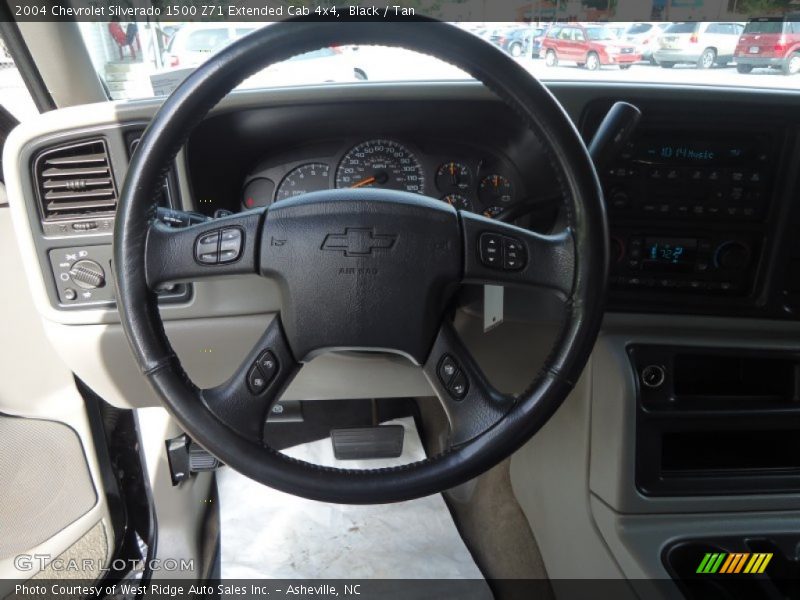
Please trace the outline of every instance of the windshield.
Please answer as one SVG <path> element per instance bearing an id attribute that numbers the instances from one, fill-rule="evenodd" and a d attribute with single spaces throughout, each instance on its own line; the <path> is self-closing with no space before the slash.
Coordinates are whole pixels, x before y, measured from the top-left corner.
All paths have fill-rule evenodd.
<path id="1" fill-rule="evenodd" d="M 586 29 L 587 35 L 589 39 L 594 41 L 611 40 L 616 39 L 617 35 L 613 29 L 607 28 L 591 27 Z"/>
<path id="2" fill-rule="evenodd" d="M 669 85 L 717 85 L 800 89 L 800 75 L 795 74 L 798 54 L 788 46 L 782 50 L 773 45 L 739 44 L 742 32 L 779 32 L 784 23 L 776 19 L 754 21 L 746 25 L 747 18 L 699 24 L 695 22 L 552 22 L 536 20 L 529 22 L 453 22 L 456 26 L 504 52 L 535 76 L 546 81 L 615 81 Z M 229 44 L 273 23 L 243 22 L 110 22 L 80 22 L 86 47 L 111 99 L 117 100 L 168 95 L 193 70 Z M 267 88 L 310 85 L 339 85 L 400 81 L 449 81 L 470 79 L 467 74 L 437 59 L 401 49 L 381 46 L 346 45 L 318 50 L 271 67 L 249 78 L 239 88 Z M 592 50 L 587 42 L 612 42 Z M 704 52 L 704 48 L 715 48 L 714 53 Z"/>
<path id="3" fill-rule="evenodd" d="M 781 34 L 783 31 L 784 22 L 781 20 L 765 20 L 761 21 L 755 21 L 748 23 L 743 32 L 750 34 Z"/>
<path id="4" fill-rule="evenodd" d="M 675 23 L 669 26 L 665 31 L 665 33 L 675 34 L 679 34 L 694 33 L 697 28 L 698 23 L 692 22 L 683 22 L 681 23 Z"/>

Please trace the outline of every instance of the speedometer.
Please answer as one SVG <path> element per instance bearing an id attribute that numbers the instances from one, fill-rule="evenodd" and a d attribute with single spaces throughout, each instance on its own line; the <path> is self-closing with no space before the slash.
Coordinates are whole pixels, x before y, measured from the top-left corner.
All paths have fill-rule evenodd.
<path id="1" fill-rule="evenodd" d="M 394 141 L 382 139 L 376 139 L 363 142 L 350 149 L 341 160 L 336 173 L 336 188 L 376 187 L 424 194 L 424 175 L 422 167 L 416 156 L 406 147 Z"/>

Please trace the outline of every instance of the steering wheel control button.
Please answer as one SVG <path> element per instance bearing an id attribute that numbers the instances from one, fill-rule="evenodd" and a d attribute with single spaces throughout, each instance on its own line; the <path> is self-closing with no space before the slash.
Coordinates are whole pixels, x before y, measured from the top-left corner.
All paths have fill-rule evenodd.
<path id="1" fill-rule="evenodd" d="M 212 233 L 199 236 L 195 245 L 195 254 L 196 258 L 199 263 L 208 265 L 217 264 L 220 258 L 219 246 L 220 244 L 220 232 L 218 231 Z"/>
<path id="2" fill-rule="evenodd" d="M 247 375 L 247 385 L 252 394 L 258 395 L 264 392 L 268 385 L 268 380 L 261 372 L 257 365 L 254 364 L 250 369 Z"/>
<path id="3" fill-rule="evenodd" d="M 480 235 L 479 244 L 480 261 L 486 266 L 494 269 L 510 271 L 517 271 L 522 269 L 526 266 L 527 256 L 524 244 L 518 239 L 489 232 L 485 232 Z"/>
<path id="4" fill-rule="evenodd" d="M 267 350 L 260 355 L 256 361 L 256 365 L 269 383 L 277 372 L 278 368 L 277 360 L 271 351 Z"/>
<path id="5" fill-rule="evenodd" d="M 224 264 L 236 261 L 241 256 L 242 248 L 242 240 L 243 236 L 241 230 L 237 228 L 223 229 L 220 234 L 219 257 L 219 262 Z"/>
<path id="6" fill-rule="evenodd" d="M 480 238 L 480 242 L 479 246 L 480 252 L 480 258 L 483 264 L 489 267 L 498 268 L 502 265 L 502 236 L 490 233 L 483 233 Z"/>
<path id="7" fill-rule="evenodd" d="M 445 355 L 441 360 L 437 371 L 440 381 L 454 399 L 459 400 L 464 398 L 468 390 L 468 381 L 456 360 L 451 355 Z"/>
<path id="8" fill-rule="evenodd" d="M 273 380 L 277 374 L 279 366 L 276 358 L 274 354 L 271 350 L 264 350 L 258 357 L 248 372 L 247 379 L 247 384 L 252 394 L 257 395 L 261 394 Z"/>
<path id="9" fill-rule="evenodd" d="M 526 261 L 526 257 L 525 248 L 521 241 L 507 237 L 503 237 L 503 268 L 506 270 L 519 270 L 525 267 Z"/>
<path id="10" fill-rule="evenodd" d="M 453 397 L 459 400 L 464 398 L 468 390 L 468 382 L 466 377 L 462 371 L 458 371 L 448 386 L 448 390 Z"/>
<path id="11" fill-rule="evenodd" d="M 447 387 L 459 369 L 454 359 L 447 354 L 442 360 L 440 364 L 438 373 L 441 381 Z"/>

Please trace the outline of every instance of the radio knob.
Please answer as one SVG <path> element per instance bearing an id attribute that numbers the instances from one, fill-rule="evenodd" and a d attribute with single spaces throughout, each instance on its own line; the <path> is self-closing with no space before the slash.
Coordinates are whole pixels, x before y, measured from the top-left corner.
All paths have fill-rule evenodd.
<path id="1" fill-rule="evenodd" d="M 719 245 L 715 253 L 714 259 L 715 267 L 728 270 L 733 270 L 745 268 L 748 264 L 750 259 L 750 249 L 748 245 L 738 241 L 727 241 Z"/>
<path id="2" fill-rule="evenodd" d="M 69 272 L 70 277 L 78 287 L 89 290 L 99 288 L 104 286 L 106 281 L 106 275 L 101 265 L 92 260 L 83 259 L 73 264 Z"/>

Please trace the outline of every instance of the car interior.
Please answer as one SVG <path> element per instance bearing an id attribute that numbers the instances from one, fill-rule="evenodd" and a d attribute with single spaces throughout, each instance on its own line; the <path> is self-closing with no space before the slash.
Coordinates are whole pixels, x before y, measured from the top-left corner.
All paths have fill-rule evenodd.
<path id="1" fill-rule="evenodd" d="M 1 110 L 0 271 L 4 280 L 0 398 L 0 597 L 15 593 L 13 582 L 68 578 L 59 565 L 80 561 L 77 578 L 90 582 L 250 579 L 268 562 L 284 560 L 299 528 L 312 578 L 481 579 L 481 589 L 399 590 L 396 597 L 590 597 L 589 581 L 602 598 L 797 598 L 800 569 L 800 320 L 799 91 L 790 89 L 592 79 L 540 81 L 503 50 L 447 22 L 295 21 L 257 29 L 215 52 L 167 96 L 111 101 L 76 21 L 33 21 L 4 16 L 0 32 L 38 110 L 21 121 Z M 260 89 L 234 89 L 262 68 L 307 52 L 349 45 L 397 46 L 441 59 L 470 75 L 464 80 L 368 81 Z M 426 573 L 403 553 L 425 562 L 425 535 L 449 540 L 472 571 L 446 567 L 430 554 Z M 371 540 L 357 553 L 345 540 L 370 528 L 389 549 L 384 557 Z M 331 542 L 319 536 L 342 514 L 355 521 Z M 447 536 L 424 524 L 428 508 L 448 522 Z M 349 557 L 341 571 L 326 570 L 325 553 Z M 279 579 L 301 571 L 286 567 L 260 572 Z M 248 538 L 274 538 L 272 555 Z M 369 556 L 393 569 L 362 570 Z M 400 526 L 380 529 L 397 509 Z"/>

